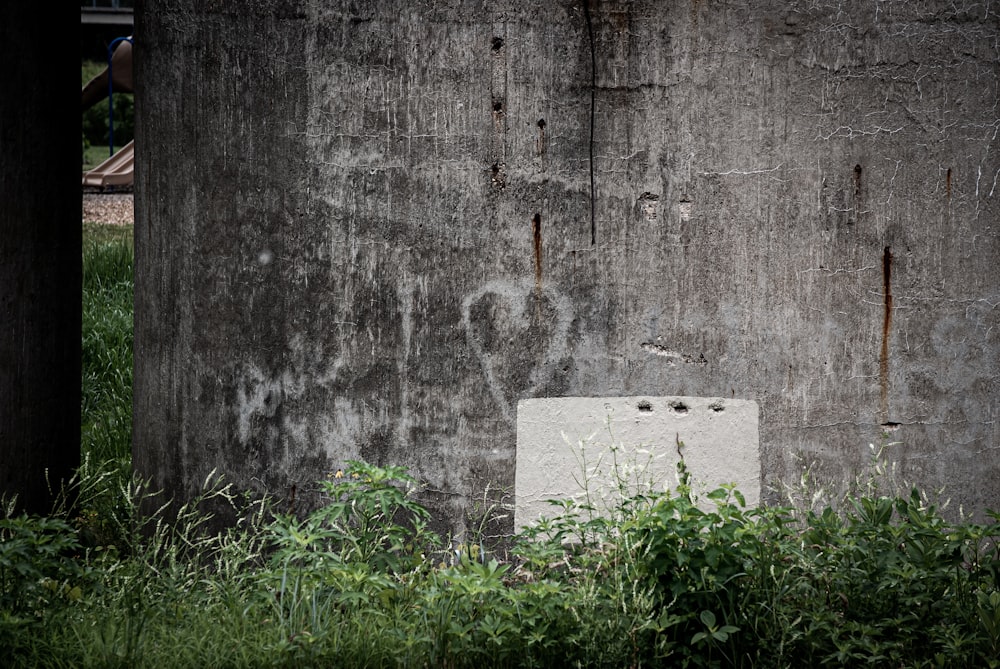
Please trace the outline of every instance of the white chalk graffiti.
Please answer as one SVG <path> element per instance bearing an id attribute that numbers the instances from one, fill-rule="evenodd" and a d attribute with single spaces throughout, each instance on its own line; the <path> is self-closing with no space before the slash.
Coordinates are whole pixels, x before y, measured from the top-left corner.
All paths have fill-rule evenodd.
<path id="1" fill-rule="evenodd" d="M 519 390 L 529 397 L 553 378 L 555 364 L 568 352 L 567 337 L 573 316 L 571 304 L 568 298 L 551 288 L 541 288 L 531 281 L 494 280 L 487 283 L 465 296 L 462 305 L 462 316 L 468 345 L 480 363 L 489 389 L 498 407 L 509 422 L 514 423 L 517 397 L 508 397 L 498 376 L 498 369 L 502 366 L 509 365 L 513 362 L 504 356 L 494 357 L 477 337 L 471 315 L 472 307 L 485 297 L 492 294 L 503 301 L 511 325 L 525 331 L 532 322 L 528 307 L 529 298 L 534 295 L 547 301 L 555 312 L 555 322 L 551 324 L 541 364 L 536 364 L 531 371 L 528 386 Z"/>

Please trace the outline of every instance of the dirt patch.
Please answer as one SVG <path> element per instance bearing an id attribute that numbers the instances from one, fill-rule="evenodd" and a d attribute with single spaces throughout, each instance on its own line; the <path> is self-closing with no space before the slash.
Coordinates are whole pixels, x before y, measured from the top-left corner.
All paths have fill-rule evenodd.
<path id="1" fill-rule="evenodd" d="M 85 193 L 83 195 L 83 203 L 82 222 L 94 222 L 121 225 L 132 225 L 134 221 L 133 193 Z"/>

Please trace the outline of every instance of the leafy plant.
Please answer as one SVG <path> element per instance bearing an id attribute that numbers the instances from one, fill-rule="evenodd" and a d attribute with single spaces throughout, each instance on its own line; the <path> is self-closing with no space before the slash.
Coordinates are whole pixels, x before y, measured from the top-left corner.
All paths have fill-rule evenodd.
<path id="1" fill-rule="evenodd" d="M 78 561 L 80 546 L 72 526 L 63 519 L 23 515 L 0 518 L 0 647 L 4 648 L 9 661 L 16 661 L 36 642 L 35 637 L 66 607 L 79 603 L 91 585 L 91 572 Z"/>
<path id="2" fill-rule="evenodd" d="M 274 560 L 280 565 L 324 566 L 330 563 L 356 563 L 367 564 L 377 571 L 395 573 L 407 571 L 419 565 L 419 552 L 422 548 L 437 546 L 441 540 L 425 525 L 431 514 L 411 497 L 418 483 L 402 466 L 379 467 L 360 461 L 349 461 L 347 469 L 338 471 L 319 484 L 324 500 L 322 505 L 302 519 L 289 514 L 280 516 L 272 527 L 272 541 L 275 547 Z"/>
<path id="3" fill-rule="evenodd" d="M 80 546 L 72 526 L 63 519 L 22 515 L 17 517 L 0 519 L 0 609 L 11 616 L 37 616 L 49 606 L 63 600 L 78 600 L 82 595 L 80 583 L 83 571 L 73 558 Z"/>

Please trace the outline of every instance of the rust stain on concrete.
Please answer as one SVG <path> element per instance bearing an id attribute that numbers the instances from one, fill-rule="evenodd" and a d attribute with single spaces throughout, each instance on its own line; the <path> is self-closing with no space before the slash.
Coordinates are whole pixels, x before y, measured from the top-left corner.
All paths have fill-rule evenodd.
<path id="1" fill-rule="evenodd" d="M 879 367 L 880 371 L 880 407 L 884 420 L 888 421 L 889 361 L 889 340 L 892 320 L 893 300 L 891 289 L 891 275 L 893 255 L 890 247 L 886 245 L 883 255 L 883 283 L 884 307 L 881 350 Z"/>
<path id="2" fill-rule="evenodd" d="M 542 279 L 542 248 L 541 225 L 541 219 L 540 214 L 536 213 L 532 220 L 532 229 L 534 250 L 535 266 L 535 280 L 536 288 L 540 288 Z"/>

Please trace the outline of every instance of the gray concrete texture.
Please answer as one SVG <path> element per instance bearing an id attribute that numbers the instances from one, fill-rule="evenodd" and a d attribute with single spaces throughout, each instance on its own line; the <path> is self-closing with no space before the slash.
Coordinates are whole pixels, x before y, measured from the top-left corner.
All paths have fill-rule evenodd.
<path id="1" fill-rule="evenodd" d="M 713 511 L 717 502 L 708 495 L 721 487 L 730 491 L 727 502 L 755 507 L 760 503 L 759 412 L 757 402 L 722 398 L 644 396 L 608 398 L 539 398 L 519 401 L 517 414 L 514 525 L 516 531 L 568 511 L 586 519 L 593 513 L 612 518 L 624 501 L 641 495 L 678 494 L 684 481 L 678 466 L 682 458 L 691 496 L 707 511 Z M 575 505 L 567 510 L 563 505 L 569 500 Z"/>
<path id="2" fill-rule="evenodd" d="M 920 0 L 757 2 L 509 2 L 437 1 L 205 3 L 193 0 L 150 0 L 137 9 L 135 467 L 158 487 L 188 497 L 215 467 L 236 483 L 279 495 L 296 509 L 306 505 L 315 481 L 352 458 L 407 466 L 428 485 L 421 498 L 456 533 L 511 496 L 514 487 L 516 406 L 523 398 L 697 395 L 758 402 L 762 498 L 778 502 L 804 471 L 835 489 L 867 467 L 869 446 L 890 439 L 900 479 L 943 494 L 967 512 L 1000 507 L 1000 435 L 998 431 L 998 268 L 1000 8 L 989 3 Z M 510 514 L 489 531 L 510 531 Z"/>

